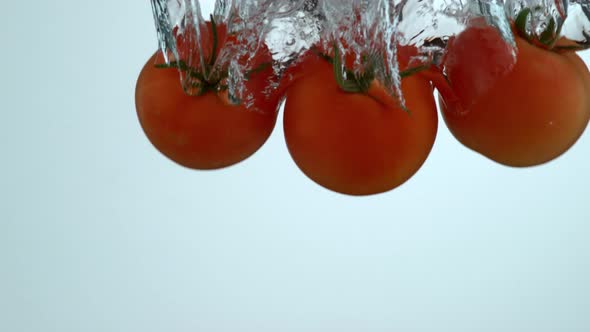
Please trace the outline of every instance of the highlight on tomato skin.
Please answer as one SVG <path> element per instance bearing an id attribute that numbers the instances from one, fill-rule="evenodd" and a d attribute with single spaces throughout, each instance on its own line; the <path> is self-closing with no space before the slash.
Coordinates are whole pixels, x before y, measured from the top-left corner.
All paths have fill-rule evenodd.
<path id="1" fill-rule="evenodd" d="M 386 192 L 403 184 L 419 170 L 429 154 L 435 141 L 438 120 L 432 87 L 429 81 L 417 75 L 402 79 L 402 89 L 410 114 L 392 97 L 381 91 L 368 91 L 364 93 L 353 93 L 344 91 L 336 80 L 332 64 L 317 58 L 311 59 L 302 76 L 289 87 L 284 110 L 284 133 L 289 153 L 302 172 L 316 183 L 330 190 L 347 195 L 371 195 Z M 371 84 L 371 89 L 380 89 L 379 85 Z"/>
<path id="2" fill-rule="evenodd" d="M 575 52 L 558 52 L 538 47 L 517 35 L 515 39 L 518 51 L 515 64 L 507 70 L 498 72 L 497 62 L 507 57 L 503 40 L 493 27 L 470 27 L 462 33 L 448 46 L 445 65 L 447 78 L 435 77 L 433 81 L 440 93 L 441 114 L 451 133 L 465 146 L 501 164 L 514 167 L 526 167 L 544 164 L 562 155 L 577 141 L 584 131 L 590 118 L 590 71 Z M 490 76 L 494 79 L 480 79 Z"/>
<path id="3" fill-rule="evenodd" d="M 135 98 L 137 114 L 141 125 L 148 139 L 163 154 L 175 162 L 188 168 L 204 170 L 217 169 L 233 165 L 246 159 L 257 151 L 266 141 L 274 129 L 282 97 L 279 92 L 263 93 L 262 89 L 274 73 L 272 67 L 256 63 L 272 59 L 267 49 L 261 49 L 259 53 L 255 54 L 253 62 L 261 67 L 246 78 L 244 85 L 254 96 L 255 101 L 248 105 L 230 98 L 223 77 L 227 68 L 210 78 L 204 73 L 211 73 L 215 60 L 224 44 L 229 41 L 236 42 L 227 36 L 225 26 L 208 23 L 209 35 L 202 36 L 202 45 L 210 45 L 215 50 L 205 51 L 205 68 L 187 68 L 187 63 L 166 65 L 160 52 L 156 52 L 147 62 L 140 74 L 137 82 Z M 192 80 L 194 95 L 189 95 L 181 83 L 180 69 L 186 77 L 191 75 L 198 80 Z M 195 57 L 194 50 L 181 50 L 180 55 Z M 220 39 L 215 41 L 213 36 Z"/>

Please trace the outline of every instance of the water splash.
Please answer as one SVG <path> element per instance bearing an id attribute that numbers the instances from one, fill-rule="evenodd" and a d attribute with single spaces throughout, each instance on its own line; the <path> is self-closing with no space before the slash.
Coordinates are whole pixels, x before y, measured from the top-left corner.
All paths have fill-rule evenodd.
<path id="1" fill-rule="evenodd" d="M 244 83 L 248 75 L 260 65 L 259 56 L 261 52 L 269 52 L 274 75 L 269 77 L 263 90 L 268 94 L 278 87 L 288 68 L 298 62 L 302 55 L 317 46 L 331 56 L 336 55 L 333 48 L 335 44 L 341 56 L 353 58 L 352 68 L 342 68 L 344 74 L 351 71 L 358 75 L 373 70 L 375 79 L 379 80 L 389 93 L 401 98 L 400 77 L 397 55 L 399 46 L 412 45 L 418 50 L 411 63 L 415 65 L 437 63 L 444 52 L 447 40 L 472 24 L 485 24 L 495 27 L 510 46 L 515 47 L 512 24 L 521 12 L 528 8 L 531 14 L 526 23 L 527 32 L 540 40 L 549 33 L 580 48 L 590 47 L 590 0 L 216 0 L 212 19 L 227 30 L 227 35 L 232 37 L 219 43 L 220 49 L 214 63 L 210 64 L 212 44 L 210 37 L 212 28 L 202 16 L 199 0 L 151 0 L 159 43 L 167 63 L 178 67 L 183 85 L 188 94 L 197 94 L 201 77 L 187 74 L 186 67 L 208 78 L 222 78 L 227 81 L 230 95 L 237 101 L 253 106 L 256 94 L 248 89 Z M 368 65 L 367 58 L 375 59 Z"/>

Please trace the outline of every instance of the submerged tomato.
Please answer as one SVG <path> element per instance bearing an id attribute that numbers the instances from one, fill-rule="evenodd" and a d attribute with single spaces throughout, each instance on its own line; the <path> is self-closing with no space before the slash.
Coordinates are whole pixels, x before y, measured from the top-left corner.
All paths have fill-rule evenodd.
<path id="1" fill-rule="evenodd" d="M 201 93 L 196 96 L 188 96 L 181 86 L 178 69 L 174 68 L 157 68 L 156 64 L 164 63 L 161 54 L 157 52 L 146 64 L 141 73 L 137 82 L 135 99 L 137 112 L 141 125 L 148 138 L 157 149 L 172 160 L 186 167 L 196 169 L 216 169 L 235 164 L 247 158 L 259 149 L 270 135 L 274 127 L 281 98 L 278 94 L 263 94 L 261 91 L 273 74 L 271 66 L 265 66 L 250 75 L 245 83 L 248 89 L 254 93 L 256 101 L 252 108 L 230 102 L 222 79 L 218 77 L 206 81 L 196 80 L 201 88 Z M 225 27 L 217 26 L 217 38 L 224 38 L 218 41 L 216 50 L 206 55 L 207 62 L 217 53 L 225 40 Z M 202 45 L 214 45 L 212 33 Z M 260 55 L 258 59 L 271 58 Z"/>
<path id="2" fill-rule="evenodd" d="M 516 36 L 517 55 L 515 65 L 512 60 L 510 50 L 495 29 L 490 27 L 471 27 L 459 35 L 448 46 L 445 64 L 449 84 L 442 78 L 435 82 L 441 93 L 441 106 L 444 119 L 451 132 L 461 143 L 495 161 L 506 165 L 520 167 L 542 164 L 561 155 L 574 144 L 586 128 L 590 115 L 590 73 L 582 60 L 574 52 L 558 53 L 532 45 L 523 38 Z"/>
<path id="3" fill-rule="evenodd" d="M 401 83 L 407 106 L 411 113 L 407 112 L 375 82 L 367 93 L 346 93 L 337 82 L 334 75 L 333 66 L 323 59 L 309 62 L 305 74 L 288 88 L 284 113 L 284 133 L 289 152 L 297 165 L 308 177 L 326 188 L 349 195 L 368 195 L 388 191 L 407 181 L 424 163 L 433 145 L 437 129 L 437 114 L 431 86 L 428 81 L 418 76 L 406 77 Z"/>

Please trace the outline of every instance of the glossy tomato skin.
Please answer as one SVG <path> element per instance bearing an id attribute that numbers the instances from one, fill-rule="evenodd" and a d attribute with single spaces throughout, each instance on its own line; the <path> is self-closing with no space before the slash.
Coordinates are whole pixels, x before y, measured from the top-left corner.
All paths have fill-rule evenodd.
<path id="1" fill-rule="evenodd" d="M 179 164 L 192 169 L 216 169 L 232 165 L 246 159 L 260 148 L 270 135 L 276 122 L 278 102 L 261 105 L 259 110 L 255 111 L 247 109 L 242 105 L 229 104 L 226 99 L 211 91 L 199 96 L 189 96 L 185 94 L 180 84 L 178 71 L 174 69 L 159 69 L 153 65 L 164 62 L 157 52 L 146 64 L 141 73 L 137 82 L 135 98 L 137 112 L 140 123 L 145 133 L 153 145 L 166 156 Z"/>
<path id="2" fill-rule="evenodd" d="M 499 34 L 490 28 L 470 28 L 449 45 L 446 68 L 451 87 L 451 93 L 441 93 L 441 110 L 445 121 L 452 134 L 464 145 L 501 164 L 516 167 L 524 167 L 542 164 L 560 156 L 574 144 L 586 128 L 590 115 L 590 73 L 581 59 L 574 53 L 560 54 L 533 46 L 523 39 L 515 37 L 518 51 L 515 64 L 509 67 L 501 65 L 509 62 Z"/>
<path id="3" fill-rule="evenodd" d="M 337 192 L 350 195 L 369 195 L 388 191 L 404 183 L 419 169 L 426 159 L 434 143 L 437 129 L 437 114 L 431 86 L 429 82 L 417 76 L 410 77 L 403 80 L 402 88 L 410 114 L 400 108 L 392 109 L 364 94 L 358 93 L 347 93 L 341 90 L 335 81 L 332 66 L 324 60 L 314 62 L 302 77 L 293 83 L 288 90 L 284 113 L 284 134 L 289 151 L 296 164 L 307 176 L 320 185 Z"/>

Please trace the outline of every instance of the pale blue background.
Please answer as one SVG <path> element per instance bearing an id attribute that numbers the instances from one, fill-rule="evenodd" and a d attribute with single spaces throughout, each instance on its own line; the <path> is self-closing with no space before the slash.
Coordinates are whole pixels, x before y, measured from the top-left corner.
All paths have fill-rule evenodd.
<path id="1" fill-rule="evenodd" d="M 326 191 L 304 177 L 289 158 L 279 125 L 267 145 L 248 161 L 218 172 L 196 172 L 180 168 L 160 155 L 145 138 L 136 119 L 133 98 L 136 76 L 156 45 L 149 1 L 5 1 L 0 16 L 0 287 L 0 332 L 185 332 L 327 332 L 590 332 L 590 212 L 587 201 L 590 194 L 590 136 L 588 132 L 567 155 L 543 167 L 519 170 L 498 166 L 460 146 L 442 125 L 434 151 L 422 170 L 407 184 L 391 193 L 367 198 L 346 197 Z"/>

